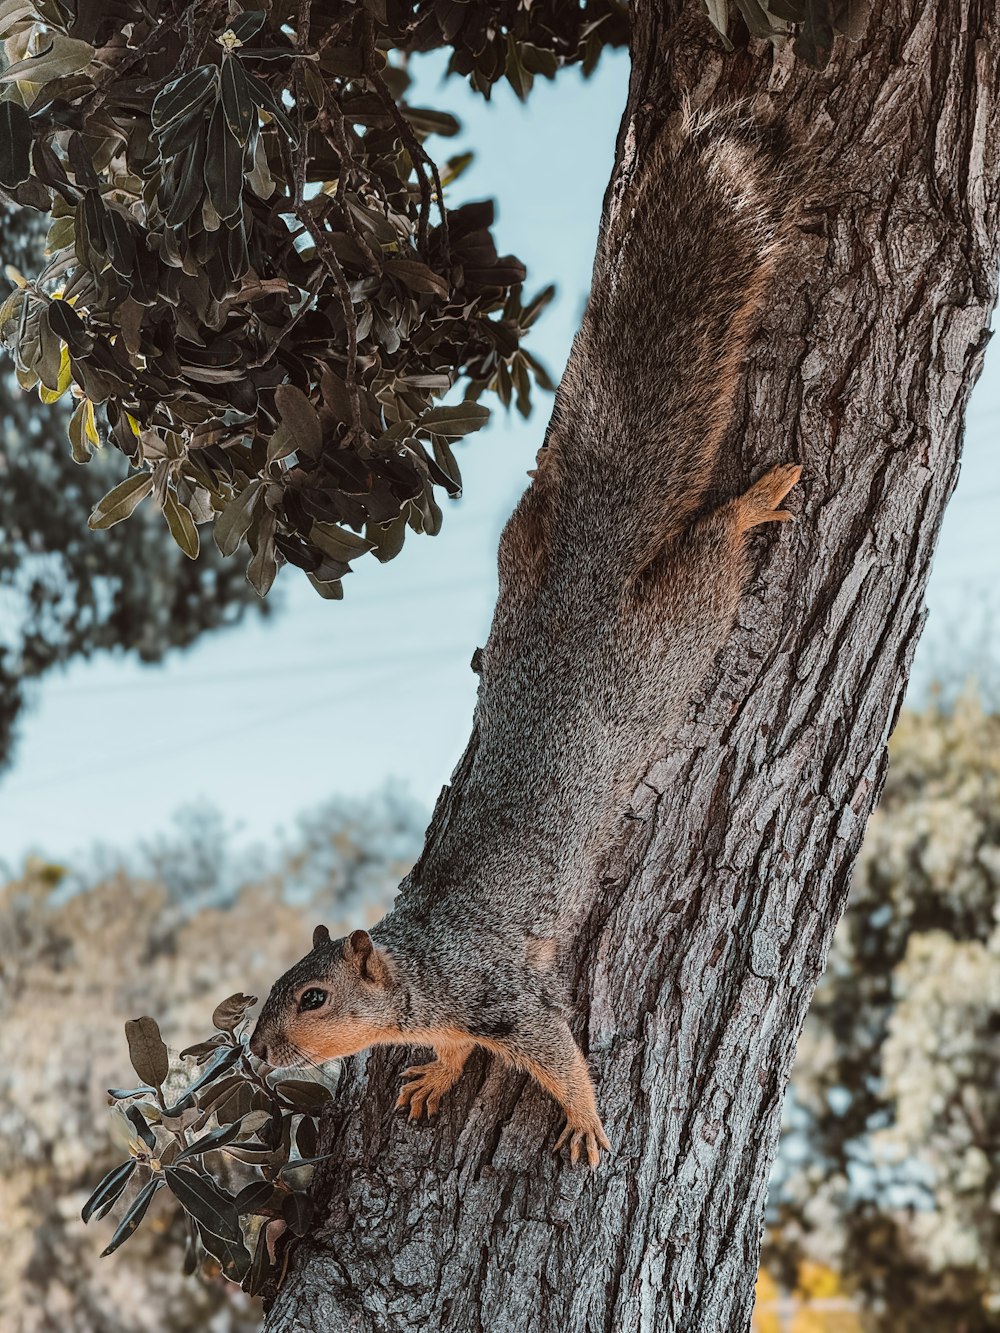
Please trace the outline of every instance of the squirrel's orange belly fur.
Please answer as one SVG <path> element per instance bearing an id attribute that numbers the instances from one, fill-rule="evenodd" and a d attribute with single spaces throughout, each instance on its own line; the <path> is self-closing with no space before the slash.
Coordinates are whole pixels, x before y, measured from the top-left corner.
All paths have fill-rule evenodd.
<path id="1" fill-rule="evenodd" d="M 504 531 L 499 554 L 501 589 L 491 634 L 482 656 L 475 753 L 444 833 L 429 842 L 392 911 L 374 930 L 336 941 L 318 926 L 312 951 L 274 985 L 255 1028 L 251 1050 L 274 1065 L 327 1060 L 380 1044 L 430 1046 L 436 1059 L 407 1069 L 397 1104 L 414 1119 L 435 1113 L 478 1045 L 529 1074 L 561 1105 L 566 1124 L 555 1145 L 595 1166 L 608 1145 L 585 1060 L 572 1035 L 558 969 L 559 946 L 592 904 L 592 859 L 657 744 L 677 726 L 730 631 L 748 571 L 746 534 L 756 526 L 792 517 L 781 505 L 801 473 L 794 463 L 773 467 L 741 495 L 709 509 L 706 502 L 749 341 L 768 282 L 792 231 L 792 193 L 771 131 L 746 108 L 728 107 L 701 117 L 684 112 L 660 135 L 604 228 L 589 305 L 559 390 L 553 420 L 533 481 Z"/>

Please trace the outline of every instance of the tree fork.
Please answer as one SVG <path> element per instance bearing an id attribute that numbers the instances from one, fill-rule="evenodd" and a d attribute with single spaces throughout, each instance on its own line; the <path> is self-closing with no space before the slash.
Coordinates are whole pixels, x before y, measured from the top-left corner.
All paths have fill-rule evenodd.
<path id="1" fill-rule="evenodd" d="M 757 537 L 759 572 L 741 605 L 738 626 L 677 738 L 649 771 L 607 852 L 601 899 L 572 950 L 577 1022 L 614 1149 L 596 1173 L 571 1169 L 551 1153 L 560 1125 L 554 1106 L 537 1088 L 475 1056 L 432 1127 L 414 1128 L 393 1110 L 403 1058 L 376 1053 L 352 1063 L 324 1132 L 332 1160 L 316 1181 L 317 1225 L 297 1249 L 268 1321 L 271 1333 L 456 1329 L 456 1333 L 737 1333 L 749 1326 L 765 1196 L 796 1039 L 845 902 L 853 860 L 885 775 L 887 744 L 921 626 L 930 559 L 958 471 L 965 406 L 982 364 L 1000 257 L 1000 24 L 991 0 L 883 0 L 858 42 L 841 40 L 822 74 L 761 43 L 725 56 L 707 23 L 686 0 L 635 0 L 631 84 L 610 195 L 686 92 L 697 106 L 766 93 L 791 139 L 807 143 L 816 174 L 810 219 L 772 288 L 726 441 L 719 495 L 735 494 L 767 464 L 795 457 L 805 466 L 799 521 L 781 537 Z M 442 843 L 476 743 L 475 736 L 432 820 L 425 858 Z M 652 332 L 671 311 L 644 311 Z"/>

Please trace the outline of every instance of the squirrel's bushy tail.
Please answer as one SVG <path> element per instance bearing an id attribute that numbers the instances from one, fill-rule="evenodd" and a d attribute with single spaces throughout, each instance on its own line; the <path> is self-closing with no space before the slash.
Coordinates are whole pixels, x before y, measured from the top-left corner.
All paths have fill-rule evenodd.
<path id="1" fill-rule="evenodd" d="M 647 529 L 658 511 L 666 525 L 659 538 L 668 539 L 702 503 L 728 422 L 746 351 L 783 248 L 794 197 L 779 136 L 754 104 L 742 103 L 699 114 L 686 110 L 647 151 L 639 173 L 610 214 L 599 246 L 589 306 L 561 385 L 548 444 L 561 506 L 573 512 L 574 473 L 588 491 L 597 483 L 606 489 L 614 529 Z"/>

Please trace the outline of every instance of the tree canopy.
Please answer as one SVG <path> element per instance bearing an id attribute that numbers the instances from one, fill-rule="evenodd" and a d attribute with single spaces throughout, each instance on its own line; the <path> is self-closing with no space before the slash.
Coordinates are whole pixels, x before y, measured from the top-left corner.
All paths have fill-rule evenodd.
<path id="1" fill-rule="evenodd" d="M 523 264 L 496 251 L 490 202 L 447 208 L 446 189 L 468 160 L 460 155 L 439 166 L 425 148 L 428 137 L 456 132 L 453 116 L 408 102 L 410 56 L 443 48 L 450 70 L 485 95 L 503 78 L 524 98 L 535 80 L 574 64 L 591 71 L 604 48 L 628 40 L 628 9 L 612 0 L 481 3 L 325 0 L 244 11 L 226 4 L 6 0 L 1 6 L 0 189 L 9 201 L 50 215 L 46 262 L 35 272 L 12 271 L 17 287 L 0 310 L 0 333 L 14 352 L 19 382 L 48 401 L 74 396 L 69 432 L 75 460 L 86 463 L 99 439 L 103 411 L 109 439 L 135 468 L 93 507 L 92 527 L 111 528 L 151 497 L 181 550 L 193 559 L 200 548 L 199 525 L 214 521 L 216 544 L 225 556 L 249 543 L 248 579 L 264 595 L 285 561 L 302 568 L 321 595 L 338 599 L 352 560 L 368 551 L 385 561 L 399 553 L 407 529 L 434 534 L 443 520 L 436 493 L 458 494 L 461 482 L 451 444 L 488 419 L 477 399 L 488 389 L 527 414 L 533 381 L 548 385 L 547 374 L 523 343 L 552 290 L 525 299 Z M 849 7 L 822 0 L 708 1 L 704 11 L 727 46 L 753 35 L 781 39 L 794 29 L 797 53 L 818 65 L 828 57 L 834 28 L 850 21 Z"/>

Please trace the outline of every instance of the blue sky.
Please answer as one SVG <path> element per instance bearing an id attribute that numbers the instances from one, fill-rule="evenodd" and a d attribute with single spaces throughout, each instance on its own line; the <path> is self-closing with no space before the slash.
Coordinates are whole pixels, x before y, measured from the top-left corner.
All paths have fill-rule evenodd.
<path id="1" fill-rule="evenodd" d="M 547 422 L 550 399 L 544 394 L 527 424 L 496 409 L 491 424 L 459 454 L 466 489 L 462 500 L 446 505 L 444 530 L 436 539 L 410 538 L 401 557 L 388 565 L 359 561 L 341 604 L 321 601 L 297 570 L 285 569 L 276 584 L 282 610 L 267 623 L 251 620 L 151 669 L 124 658 L 104 657 L 47 677 L 22 725 L 15 765 L 0 781 L 0 862 L 15 870 L 29 850 L 66 863 L 94 841 L 126 846 L 163 828 L 177 806 L 203 801 L 215 804 L 247 840 L 264 841 L 299 812 L 335 793 L 361 795 L 395 776 L 429 807 L 467 740 L 476 690 L 469 658 L 487 634 L 495 590 L 495 548 L 500 529 L 522 488 Z M 568 71 L 553 86 L 539 81 L 526 108 L 502 87 L 488 106 L 456 80 L 441 85 L 429 69 L 420 82 L 427 103 L 452 109 L 463 120 L 464 135 L 457 141 L 431 140 L 441 157 L 472 147 L 477 160 L 449 194 L 452 201 L 495 196 L 498 204 L 497 245 L 527 261 L 529 292 L 554 279 L 560 294 L 533 332 L 531 347 L 558 377 L 583 308 L 604 189 L 612 166 L 615 134 L 626 94 L 627 60 L 607 55 L 590 82 Z M 930 591 L 931 618 L 918 663 L 918 681 L 982 621 L 982 605 L 1000 581 L 1000 460 L 992 443 L 1000 418 L 1000 345 L 993 346 L 970 411 L 962 479 L 947 515 Z"/>

